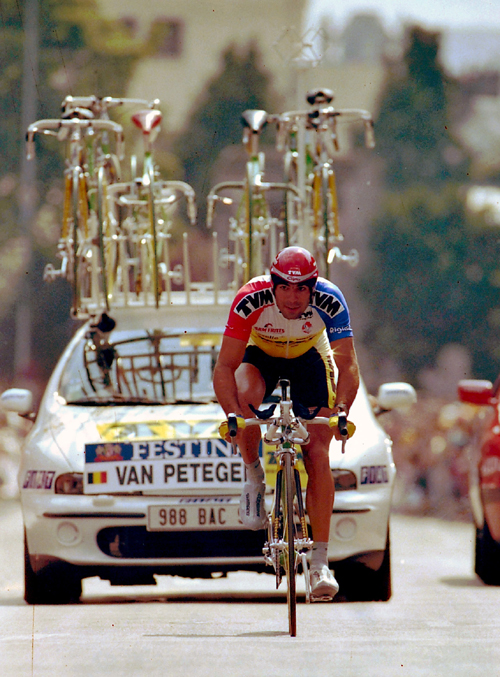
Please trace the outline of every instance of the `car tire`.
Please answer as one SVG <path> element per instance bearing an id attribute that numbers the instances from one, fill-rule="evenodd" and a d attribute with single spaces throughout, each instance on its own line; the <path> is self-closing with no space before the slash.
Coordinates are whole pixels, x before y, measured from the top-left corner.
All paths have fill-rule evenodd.
<path id="1" fill-rule="evenodd" d="M 500 544 L 492 538 L 486 520 L 482 529 L 476 527 L 475 558 L 475 572 L 482 581 L 488 585 L 500 585 Z"/>
<path id="2" fill-rule="evenodd" d="M 24 539 L 24 556 L 25 560 L 24 573 L 24 579 L 25 587 L 24 598 L 27 603 L 32 605 L 59 604 L 66 604 L 78 602 L 82 592 L 82 586 L 81 577 L 77 575 L 75 568 L 65 562 L 56 562 L 48 566 L 39 572 L 35 572 L 32 567 L 28 547 L 26 533 Z"/>
<path id="3" fill-rule="evenodd" d="M 337 570 L 334 566 L 340 587 L 340 595 L 353 602 L 378 601 L 388 601 L 392 593 L 391 559 L 390 542 L 390 535 L 388 529 L 386 544 L 381 565 L 378 570 L 373 570 L 357 562 L 344 562 Z"/>

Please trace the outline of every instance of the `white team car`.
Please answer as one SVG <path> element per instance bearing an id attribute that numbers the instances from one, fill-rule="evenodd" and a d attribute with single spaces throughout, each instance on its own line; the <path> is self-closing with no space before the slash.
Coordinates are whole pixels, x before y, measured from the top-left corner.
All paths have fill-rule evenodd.
<path id="1" fill-rule="evenodd" d="M 198 329 L 163 327 L 157 310 L 155 315 L 116 316 L 116 328 L 88 322 L 76 334 L 64 352 L 48 384 L 36 418 L 31 409 L 31 393 L 18 389 L 6 390 L 0 398 L 4 408 L 36 419 L 23 449 L 19 478 L 25 533 L 25 598 L 28 603 L 66 603 L 80 598 L 83 578 L 96 575 L 115 584 L 155 584 L 154 574 L 204 577 L 236 570 L 265 571 L 262 551 L 266 532 L 245 530 L 238 517 L 238 502 L 245 475 L 241 459 L 217 433 L 224 416 L 214 397 L 211 381 L 222 333 L 221 326 L 211 326 L 210 321 L 217 317 L 209 313 L 188 324 Z M 387 600 L 391 594 L 389 517 L 395 472 L 390 439 L 377 422 L 373 405 L 362 385 L 350 415 L 358 428 L 342 456 L 340 442 L 332 441 L 330 459 L 337 491 L 332 515 L 329 558 L 338 576 L 342 593 L 352 599 Z M 384 410 L 413 403 L 415 391 L 406 384 L 387 384 L 380 389 L 377 406 Z M 272 449 L 263 449 L 268 483 L 268 509 L 271 505 L 275 467 Z"/>

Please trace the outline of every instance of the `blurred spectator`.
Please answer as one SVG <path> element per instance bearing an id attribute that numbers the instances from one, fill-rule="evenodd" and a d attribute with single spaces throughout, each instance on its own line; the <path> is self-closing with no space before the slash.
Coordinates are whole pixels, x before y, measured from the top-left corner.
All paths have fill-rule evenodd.
<path id="1" fill-rule="evenodd" d="M 381 422 L 393 441 L 393 450 L 397 473 L 393 503 L 395 512 L 434 516 L 446 519 L 471 519 L 468 498 L 468 459 L 466 453 L 466 446 L 471 434 L 470 425 L 474 410 L 470 406 L 457 402 L 449 402 L 442 398 L 420 395 L 418 401 L 409 412 L 394 411 L 381 416 Z"/>

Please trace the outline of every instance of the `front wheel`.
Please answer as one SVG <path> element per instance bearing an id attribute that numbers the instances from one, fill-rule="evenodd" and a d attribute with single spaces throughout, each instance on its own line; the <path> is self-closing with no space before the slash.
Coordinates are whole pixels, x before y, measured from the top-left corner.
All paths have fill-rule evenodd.
<path id="1" fill-rule="evenodd" d="M 284 454 L 284 488 L 282 500 L 284 504 L 285 528 L 284 530 L 287 543 L 287 547 L 285 551 L 285 571 L 287 582 L 287 598 L 290 636 L 296 636 L 296 573 L 295 550 L 295 537 L 294 514 L 293 503 L 294 505 L 294 477 L 290 454 Z"/>

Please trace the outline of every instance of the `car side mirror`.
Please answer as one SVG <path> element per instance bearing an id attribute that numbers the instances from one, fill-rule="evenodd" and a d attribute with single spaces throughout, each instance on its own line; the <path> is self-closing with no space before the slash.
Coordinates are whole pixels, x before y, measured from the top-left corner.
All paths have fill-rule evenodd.
<path id="1" fill-rule="evenodd" d="M 458 384 L 458 396 L 460 401 L 466 403 L 478 405 L 494 405 L 498 402 L 494 396 L 493 389 L 493 385 L 490 381 L 484 380 L 461 380 Z"/>
<path id="2" fill-rule="evenodd" d="M 407 408 L 416 403 L 417 399 L 416 391 L 410 384 L 402 382 L 395 382 L 382 384 L 379 388 L 376 400 L 377 404 L 375 411 L 376 415 L 395 409 L 402 409 Z"/>
<path id="3" fill-rule="evenodd" d="M 33 409 L 33 396 L 30 390 L 17 388 L 12 388 L 3 392 L 0 396 L 0 406 L 6 411 L 16 413 L 22 417 L 31 418 L 34 416 Z"/>

